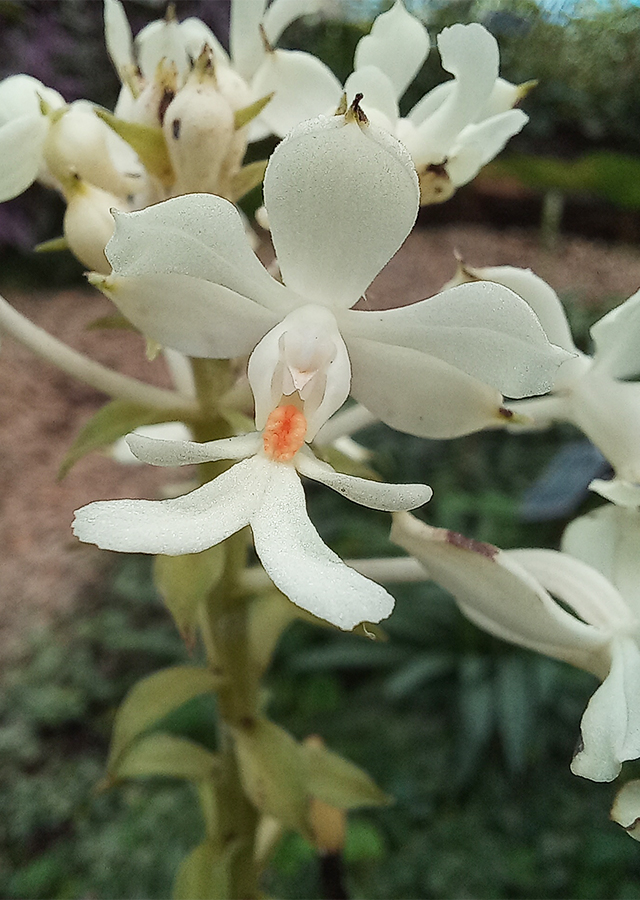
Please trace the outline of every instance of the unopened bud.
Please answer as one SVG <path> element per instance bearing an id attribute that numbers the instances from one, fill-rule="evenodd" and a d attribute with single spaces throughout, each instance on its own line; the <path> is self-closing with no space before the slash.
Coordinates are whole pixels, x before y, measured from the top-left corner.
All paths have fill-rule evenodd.
<path id="1" fill-rule="evenodd" d="M 78 259 L 91 270 L 105 274 L 111 273 L 111 267 L 105 256 L 104 248 L 114 232 L 115 224 L 111 209 L 121 204 L 120 200 L 114 195 L 72 176 L 63 185 L 67 206 L 63 222 L 64 234 L 71 250 Z"/>
<path id="2" fill-rule="evenodd" d="M 177 89 L 177 71 L 175 65 L 163 59 L 157 67 L 154 78 L 146 84 L 135 101 L 128 109 L 127 119 L 136 123 L 158 128 L 162 126 L 168 108 L 176 95 Z"/>
<path id="3" fill-rule="evenodd" d="M 444 202 L 449 199 L 455 192 L 455 187 L 451 181 L 444 165 L 429 165 L 421 171 L 418 171 L 418 175 L 420 188 L 420 205 L 422 206 L 435 204 Z"/>

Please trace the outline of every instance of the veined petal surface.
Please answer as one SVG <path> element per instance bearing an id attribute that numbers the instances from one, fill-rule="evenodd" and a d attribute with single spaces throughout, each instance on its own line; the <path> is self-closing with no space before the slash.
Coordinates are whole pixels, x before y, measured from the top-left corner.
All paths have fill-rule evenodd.
<path id="1" fill-rule="evenodd" d="M 342 115 L 303 123 L 286 137 L 273 153 L 265 175 L 264 192 L 276 252 L 285 284 L 311 301 L 335 308 L 352 306 L 405 240 L 416 218 L 419 199 L 417 175 L 406 149 L 389 134 L 371 125 L 362 125 Z"/>
<path id="2" fill-rule="evenodd" d="M 212 481 L 186 495 L 173 499 L 159 501 L 133 500 L 99 501 L 83 507 L 76 512 L 73 528 L 74 534 L 82 541 L 97 544 L 100 548 L 120 551 L 170 555 L 181 555 L 199 552 L 221 542 L 247 524 L 261 502 L 268 481 L 269 471 L 260 457 L 253 457 L 238 463 Z"/>
<path id="3" fill-rule="evenodd" d="M 256 453 L 260 447 L 261 437 L 257 432 L 203 443 L 185 440 L 169 440 L 150 437 L 134 432 L 126 436 L 127 444 L 135 456 L 143 462 L 159 466 L 178 466 L 203 463 L 216 460 L 248 458 Z"/>
<path id="4" fill-rule="evenodd" d="M 354 67 L 356 71 L 366 66 L 374 66 L 384 72 L 392 82 L 396 98 L 400 98 L 417 74 L 427 57 L 430 46 L 430 42 L 427 30 L 421 22 L 407 11 L 402 0 L 397 0 L 392 8 L 375 19 L 370 33 L 361 38 L 356 48 L 354 58 Z"/>
<path id="5" fill-rule="evenodd" d="M 235 206 L 223 198 L 208 194 L 190 194 L 171 199 L 130 214 L 116 213 L 116 229 L 113 237 L 107 246 L 106 253 L 116 275 L 128 276 L 155 275 L 174 273 L 192 276 L 221 285 L 280 313 L 285 313 L 298 304 L 289 291 L 269 275 L 249 246 L 243 221 Z"/>
<path id="6" fill-rule="evenodd" d="M 270 480 L 260 506 L 253 514 L 250 521 L 257 553 L 267 573 L 277 587 L 297 605 L 317 616 L 345 630 L 350 630 L 363 621 L 375 623 L 389 616 L 394 606 L 394 600 L 386 590 L 345 565 L 341 559 L 324 544 L 310 520 L 306 510 L 304 492 L 294 465 L 263 460 L 270 469 Z"/>
<path id="7" fill-rule="evenodd" d="M 252 300 L 225 287 L 183 274 L 162 274 L 133 277 L 107 276 L 98 286 L 116 305 L 130 321 L 146 335 L 162 345 L 178 350 L 190 356 L 223 359 L 249 354 L 264 335 L 278 320 L 276 314 Z"/>

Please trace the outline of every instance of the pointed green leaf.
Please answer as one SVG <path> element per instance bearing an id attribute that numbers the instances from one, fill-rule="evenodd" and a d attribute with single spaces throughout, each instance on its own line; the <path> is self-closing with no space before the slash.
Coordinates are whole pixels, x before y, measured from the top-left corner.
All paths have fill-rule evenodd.
<path id="1" fill-rule="evenodd" d="M 108 111 L 96 108 L 96 115 L 108 125 L 135 150 L 147 171 L 152 175 L 158 178 L 164 184 L 170 184 L 175 179 L 164 135 L 162 129 L 123 120 L 118 118 Z"/>
<path id="2" fill-rule="evenodd" d="M 342 809 L 352 809 L 365 806 L 378 806 L 387 805 L 394 801 L 373 782 L 370 776 L 354 764 L 323 746 L 315 743 L 304 743 L 301 748 L 308 768 L 308 792 L 327 804 Z"/>
<path id="3" fill-rule="evenodd" d="M 234 116 L 234 124 L 235 130 L 239 130 L 259 115 L 273 97 L 273 92 L 255 101 L 251 104 L 235 111 Z"/>
<path id="4" fill-rule="evenodd" d="M 181 864 L 174 884 L 173 893 L 174 900 L 210 900 L 216 898 L 223 900 L 229 896 L 229 884 L 228 871 L 229 859 L 234 850 L 233 844 L 223 851 L 213 840 L 206 840 L 191 851 Z"/>
<path id="5" fill-rule="evenodd" d="M 231 192 L 235 202 L 241 199 L 250 191 L 263 182 L 268 160 L 261 160 L 250 163 L 244 166 L 233 176 L 231 184 Z"/>
<path id="6" fill-rule="evenodd" d="M 201 694 L 215 691 L 221 682 L 220 677 L 204 667 L 184 666 L 176 666 L 156 673 L 144 679 L 134 686 L 121 705 L 116 716 L 107 768 L 110 773 L 115 772 L 120 762 L 120 757 L 133 741 L 172 711 L 181 706 L 189 700 Z"/>
<path id="7" fill-rule="evenodd" d="M 308 809 L 308 797 L 306 787 L 306 766 L 300 744 L 288 733 L 266 719 L 256 719 L 242 728 L 238 728 L 234 731 L 238 761 L 244 789 L 256 808 L 265 814 L 275 817 L 283 826 L 298 831 L 305 837 L 310 837 L 307 815 Z"/>
<path id="8" fill-rule="evenodd" d="M 34 248 L 34 252 L 41 253 L 57 252 L 67 250 L 69 249 L 69 245 L 65 236 L 60 236 L 37 244 Z"/>
<path id="9" fill-rule="evenodd" d="M 173 777 L 197 781 L 211 777 L 218 763 L 217 756 L 191 740 L 171 734 L 153 733 L 134 743 L 122 756 L 112 773 L 112 777 L 119 779 L 160 776 Z"/>
<path id="10" fill-rule="evenodd" d="M 181 634 L 188 640 L 192 639 L 198 619 L 199 609 L 222 576 L 225 564 L 226 546 L 222 543 L 199 553 L 171 556 L 157 555 L 154 561 L 154 581 Z"/>
<path id="11" fill-rule="evenodd" d="M 113 400 L 100 409 L 83 427 L 62 461 L 58 474 L 58 480 L 63 479 L 75 463 L 90 452 L 106 447 L 138 427 L 170 421 L 179 421 L 183 416 L 182 412 L 172 416 L 171 411 L 156 409 L 124 400 Z"/>

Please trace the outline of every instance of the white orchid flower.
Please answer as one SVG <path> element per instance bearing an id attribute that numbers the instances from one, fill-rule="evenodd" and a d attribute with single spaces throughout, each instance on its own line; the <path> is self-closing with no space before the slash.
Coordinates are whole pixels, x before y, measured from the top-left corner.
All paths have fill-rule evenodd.
<path id="1" fill-rule="evenodd" d="M 640 385 L 636 382 L 640 374 L 640 291 L 599 320 L 591 329 L 594 346 L 593 357 L 582 353 L 575 347 L 562 304 L 551 287 L 529 270 L 508 267 L 478 268 L 463 267 L 455 283 L 471 278 L 501 284 L 512 289 L 530 305 L 538 317 L 550 341 L 574 354 L 559 368 L 553 390 L 549 396 L 508 404 L 509 408 L 531 418 L 534 424 L 545 426 L 554 421 L 568 421 L 580 428 L 608 459 L 614 469 L 615 477 L 612 481 L 595 480 L 590 487 L 617 504 L 633 507 L 640 506 Z"/>
<path id="2" fill-rule="evenodd" d="M 256 424 L 261 431 L 207 443 L 159 440 L 139 435 L 128 436 L 130 450 L 141 460 L 158 465 L 180 465 L 226 459 L 241 461 L 211 482 L 185 496 L 167 501 L 110 501 L 93 503 L 77 511 L 73 532 L 81 539 L 111 550 L 173 555 L 198 552 L 219 543 L 248 524 L 252 529 L 256 551 L 269 577 L 295 604 L 348 631 L 363 621 L 377 622 L 391 614 L 394 602 L 386 590 L 345 565 L 321 540 L 308 517 L 299 474 L 324 484 L 352 500 L 372 508 L 391 511 L 417 507 L 430 499 L 431 489 L 425 485 L 390 485 L 341 474 L 316 458 L 305 446 L 348 393 L 350 373 L 347 352 L 328 309 L 309 307 L 294 311 L 258 344 L 249 362 L 249 377 L 256 401 Z"/>
<path id="3" fill-rule="evenodd" d="M 363 108 L 370 119 L 396 136 L 407 146 L 419 174 L 423 204 L 447 200 L 456 188 L 470 181 L 484 165 L 499 153 L 510 138 L 522 129 L 529 119 L 523 112 L 512 108 L 532 85 L 514 86 L 498 77 L 499 53 L 496 39 L 480 24 L 456 25 L 444 29 L 437 38 L 443 68 L 454 75 L 454 80 L 438 86 L 419 101 L 405 119 L 399 116 L 398 102 L 424 63 L 429 50 L 429 36 L 423 24 L 408 12 L 401 0 L 396 0 L 394 6 L 375 20 L 370 34 L 363 37 L 356 48 L 353 72 L 343 87 L 328 67 L 309 54 L 296 51 L 272 50 L 253 77 L 252 86 L 256 95 L 276 94 L 261 118 L 281 137 L 302 120 L 318 114 L 328 114 L 337 107 L 344 89 L 349 104 L 357 93 L 363 93 Z"/>
<path id="4" fill-rule="evenodd" d="M 531 308 L 507 289 L 490 285 L 461 287 L 405 308 L 377 312 L 350 309 L 407 237 L 418 209 L 418 180 L 406 150 L 387 133 L 359 120 L 360 112 L 348 114 L 301 124 L 273 153 L 265 178 L 265 201 L 284 285 L 271 277 L 250 249 L 238 211 L 223 198 L 198 194 L 177 198 L 130 215 L 117 214 L 116 232 L 106 251 L 114 271 L 108 278 L 91 278 L 137 327 L 156 342 L 195 357 L 231 358 L 249 354 L 264 335 L 293 311 L 313 304 L 329 311 L 348 349 L 352 372 L 351 394 L 375 415 L 397 429 L 430 437 L 453 437 L 497 423 L 503 415 L 501 391 L 520 397 L 549 389 L 556 368 L 566 354 L 549 344 Z"/>
<path id="5" fill-rule="evenodd" d="M 483 629 L 501 639 L 570 663 L 595 674 L 602 682 L 589 702 L 581 723 L 581 740 L 571 765 L 573 773 L 597 781 L 612 781 L 619 773 L 623 762 L 640 757 L 640 547 L 640 513 L 609 505 L 573 522 L 565 533 L 562 552 L 538 549 L 503 551 L 443 529 L 432 528 L 408 515 L 397 515 L 391 538 L 425 565 L 428 575 L 451 593 L 464 614 Z"/>

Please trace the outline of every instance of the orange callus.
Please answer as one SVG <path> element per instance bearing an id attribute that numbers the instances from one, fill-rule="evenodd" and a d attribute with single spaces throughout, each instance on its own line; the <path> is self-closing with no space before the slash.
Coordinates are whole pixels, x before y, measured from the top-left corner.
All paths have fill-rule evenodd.
<path id="1" fill-rule="evenodd" d="M 265 453 L 273 460 L 283 462 L 290 461 L 303 445 L 307 429 L 307 424 L 305 416 L 299 409 L 292 405 L 278 407 L 269 414 L 263 433 L 263 444 Z"/>

